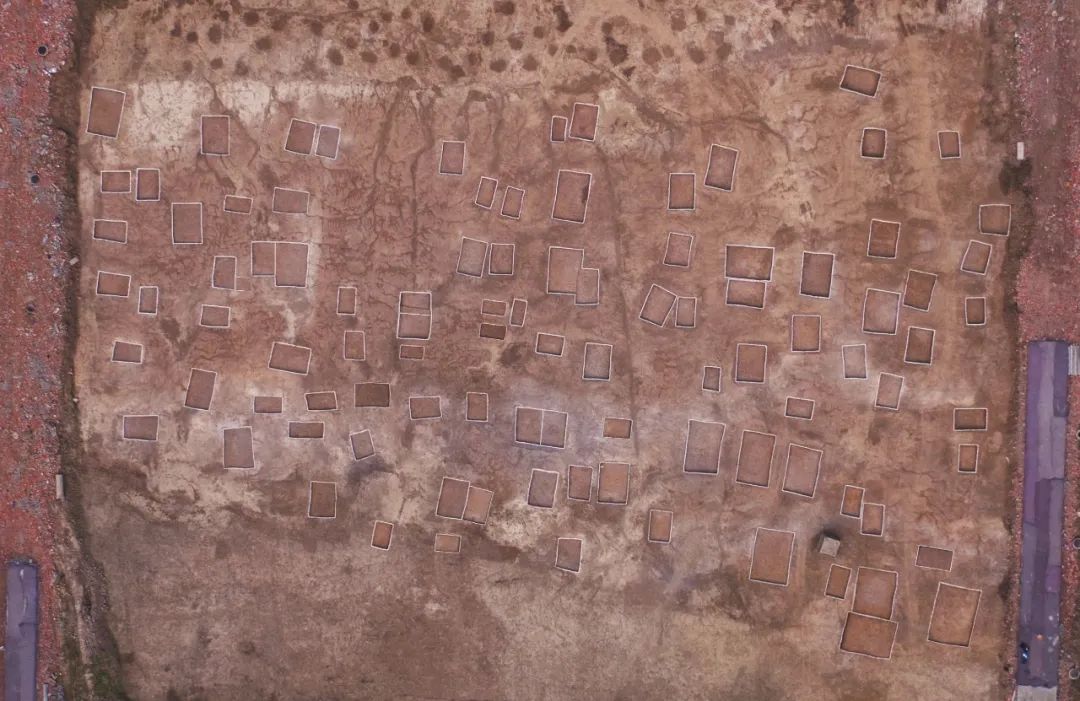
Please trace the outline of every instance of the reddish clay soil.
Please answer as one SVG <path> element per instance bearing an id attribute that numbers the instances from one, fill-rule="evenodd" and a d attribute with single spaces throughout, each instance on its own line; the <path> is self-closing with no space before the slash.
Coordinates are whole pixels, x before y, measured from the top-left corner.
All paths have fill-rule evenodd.
<path id="1" fill-rule="evenodd" d="M 69 253 L 61 218 L 69 203 L 64 199 L 68 175 L 63 136 L 54 131 L 47 117 L 50 111 L 50 75 L 70 59 L 68 41 L 74 7 L 68 3 L 13 2 L 0 4 L 0 71 L 4 76 L 0 99 L 0 210 L 3 214 L 0 253 L 2 304 L 0 308 L 0 423 L 4 435 L 0 447 L 0 561 L 4 563 L 16 558 L 31 559 L 40 565 L 40 637 L 38 683 L 54 685 L 61 675 L 60 602 L 54 583 L 59 575 L 55 545 L 62 537 L 61 505 L 55 498 L 54 475 L 61 470 L 60 459 L 64 423 L 71 415 L 64 402 L 69 393 Z"/>

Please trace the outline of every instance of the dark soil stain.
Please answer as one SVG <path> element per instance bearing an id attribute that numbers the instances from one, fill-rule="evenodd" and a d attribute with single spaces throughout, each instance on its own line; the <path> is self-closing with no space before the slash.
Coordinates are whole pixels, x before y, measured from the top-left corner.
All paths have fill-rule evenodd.
<path id="1" fill-rule="evenodd" d="M 365 50 L 360 55 L 362 61 L 366 63 L 373 64 L 377 63 L 378 57 L 373 51 Z"/>
<path id="2" fill-rule="evenodd" d="M 392 43 L 387 49 L 387 53 L 391 58 L 395 58 L 399 57 L 401 53 L 401 49 L 400 45 L 396 43 Z"/>
<path id="3" fill-rule="evenodd" d="M 435 21 L 431 14 L 424 12 L 421 17 L 421 30 L 425 33 L 429 33 L 433 31 L 435 27 Z"/>
<path id="4" fill-rule="evenodd" d="M 238 77 L 244 77 L 248 75 L 250 71 L 249 67 L 241 60 L 238 60 L 234 67 L 234 75 Z"/>
<path id="5" fill-rule="evenodd" d="M 307 24 L 312 34 L 316 36 L 322 36 L 323 32 L 324 26 L 322 22 L 318 20 L 308 20 Z"/>
<path id="6" fill-rule="evenodd" d="M 561 3 L 554 5 L 553 9 L 556 19 L 556 29 L 562 33 L 566 32 L 573 24 L 565 7 Z"/>
<path id="7" fill-rule="evenodd" d="M 420 59 L 419 53 L 415 51 L 411 51 L 406 54 L 405 59 L 407 64 L 413 66 L 417 65 Z"/>
<path id="8" fill-rule="evenodd" d="M 220 56 L 215 58 L 210 61 L 210 67 L 213 69 L 219 69 L 223 67 L 223 60 Z"/>
<path id="9" fill-rule="evenodd" d="M 507 39 L 508 44 L 512 49 L 516 50 L 520 50 L 523 45 L 523 38 L 519 35 L 512 35 Z"/>
<path id="10" fill-rule="evenodd" d="M 687 53 L 690 59 L 696 64 L 702 63 L 705 59 L 705 54 L 702 49 L 693 45 L 687 46 Z"/>
<path id="11" fill-rule="evenodd" d="M 507 62 L 502 58 L 493 60 L 489 64 L 489 68 L 493 71 L 499 73 L 503 72 L 506 68 Z"/>
<path id="12" fill-rule="evenodd" d="M 494 34 L 491 30 L 483 32 L 480 36 L 480 41 L 483 46 L 492 46 L 494 39 Z"/>
<path id="13" fill-rule="evenodd" d="M 247 26 L 252 26 L 256 25 L 259 21 L 260 17 L 258 12 L 253 10 L 248 10 L 243 13 L 242 18 L 243 23 Z"/>
<path id="14" fill-rule="evenodd" d="M 350 50 L 355 49 L 358 45 L 358 40 L 354 37 L 350 36 L 345 38 L 344 43 L 345 47 Z"/>
<path id="15" fill-rule="evenodd" d="M 216 24 L 211 26 L 207 33 L 207 37 L 210 42 L 214 44 L 220 44 L 222 37 L 222 30 L 220 26 Z"/>
<path id="16" fill-rule="evenodd" d="M 618 65 L 624 62 L 628 56 L 628 46 L 618 41 L 613 37 L 608 34 L 605 38 L 605 46 L 608 58 L 613 65 Z"/>
<path id="17" fill-rule="evenodd" d="M 340 50 L 335 47 L 331 47 L 327 52 L 327 58 L 333 65 L 338 66 L 343 65 L 343 56 Z"/>
<path id="18" fill-rule="evenodd" d="M 188 43 L 198 43 L 198 33 L 194 31 L 190 31 L 186 34 L 185 38 Z"/>
<path id="19" fill-rule="evenodd" d="M 288 17 L 282 14 L 277 16 L 272 20 L 271 25 L 272 30 L 276 31 L 280 31 L 284 30 L 287 26 L 288 22 Z"/>
<path id="20" fill-rule="evenodd" d="M 500 0 L 495 3 L 495 9 L 496 13 L 508 16 L 514 14 L 516 9 L 515 4 L 512 0 Z"/>
<path id="21" fill-rule="evenodd" d="M 256 40 L 254 44 L 255 48 L 260 51 L 267 51 L 272 48 L 273 44 L 272 39 L 268 36 L 263 36 Z"/>
<path id="22" fill-rule="evenodd" d="M 538 69 L 539 63 L 537 59 L 533 55 L 529 54 L 525 58 L 522 64 L 523 68 L 528 71 L 534 71 Z"/>
<path id="23" fill-rule="evenodd" d="M 661 57 L 660 51 L 654 47 L 647 47 L 642 54 L 642 59 L 646 64 L 651 66 L 654 65 L 660 61 Z"/>
<path id="24" fill-rule="evenodd" d="M 843 4 L 844 6 L 843 12 L 839 19 L 840 26 L 850 27 L 854 27 L 858 19 L 860 11 L 858 5 L 857 0 L 844 0 Z"/>

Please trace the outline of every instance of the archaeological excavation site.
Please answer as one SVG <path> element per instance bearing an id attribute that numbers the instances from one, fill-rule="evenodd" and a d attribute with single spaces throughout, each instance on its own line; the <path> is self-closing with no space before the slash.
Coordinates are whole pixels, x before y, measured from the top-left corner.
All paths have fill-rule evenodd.
<path id="1" fill-rule="evenodd" d="M 1080 48 L 1080 8 L 1027 0 L 845 1 L 321 0 L 247 5 L 237 0 L 16 0 L 0 9 L 5 73 L 0 192 L 4 222 L 3 400 L 9 437 L 0 457 L 4 701 L 428 700 L 1080 700 L 1078 623 L 1080 375 L 1080 133 L 1075 65 Z"/>

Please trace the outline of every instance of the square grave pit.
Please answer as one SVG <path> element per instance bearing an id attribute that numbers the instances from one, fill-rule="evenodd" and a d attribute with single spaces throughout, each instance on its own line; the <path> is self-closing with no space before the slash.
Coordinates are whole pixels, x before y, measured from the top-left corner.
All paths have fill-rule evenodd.
<path id="1" fill-rule="evenodd" d="M 987 301 L 985 297 L 966 297 L 964 301 L 964 316 L 965 324 L 969 326 L 984 326 L 987 322 Z"/>
<path id="2" fill-rule="evenodd" d="M 460 246 L 456 272 L 460 274 L 472 277 L 482 277 L 487 261 L 489 243 L 468 237 L 462 237 Z"/>
<path id="3" fill-rule="evenodd" d="M 915 564 L 918 567 L 929 569 L 939 570 L 947 572 L 951 571 L 953 559 L 953 551 L 948 549 L 941 548 L 923 545 L 918 545 Z"/>
<path id="4" fill-rule="evenodd" d="M 840 510 L 841 515 L 853 518 L 861 518 L 865 490 L 864 488 L 852 485 L 845 485 L 843 492 Z"/>
<path id="5" fill-rule="evenodd" d="M 904 380 L 903 376 L 887 373 L 880 373 L 879 377 L 876 397 L 875 402 L 875 407 L 894 411 L 899 409 L 904 385 Z"/>
<path id="6" fill-rule="evenodd" d="M 709 151 L 708 162 L 704 182 L 705 187 L 721 190 L 727 192 L 733 191 L 735 177 L 739 154 L 739 150 L 731 147 L 717 144 L 712 144 Z"/>
<path id="7" fill-rule="evenodd" d="M 343 353 L 344 360 L 359 361 L 366 361 L 366 335 L 364 331 L 354 330 L 344 330 Z"/>
<path id="8" fill-rule="evenodd" d="M 828 575 L 824 594 L 828 597 L 842 600 L 846 598 L 851 575 L 851 568 L 831 563 Z"/>
<path id="9" fill-rule="evenodd" d="M 896 636 L 898 627 L 898 622 L 885 620 L 852 612 L 847 617 L 841 637 L 840 649 L 846 652 L 882 659 L 890 659 Z"/>
<path id="10" fill-rule="evenodd" d="M 515 258 L 516 248 L 515 244 L 501 243 L 491 243 L 488 262 L 488 274 L 498 276 L 510 276 L 514 274 L 515 266 Z"/>
<path id="11" fill-rule="evenodd" d="M 823 455 L 823 450 L 792 443 L 789 444 L 782 487 L 782 491 L 811 499 L 814 498 L 819 477 Z"/>
<path id="12" fill-rule="evenodd" d="M 703 367 L 702 382 L 702 390 L 712 392 L 720 392 L 722 388 L 722 370 L 721 366 L 707 365 Z"/>
<path id="13" fill-rule="evenodd" d="M 530 506 L 542 508 L 550 508 L 554 507 L 559 478 L 559 472 L 540 469 L 532 469 L 527 496 L 527 502 Z"/>
<path id="14" fill-rule="evenodd" d="M 961 158 L 962 152 L 960 132 L 955 131 L 939 131 L 937 140 L 939 152 L 939 157 L 944 160 Z"/>
<path id="15" fill-rule="evenodd" d="M 787 587 L 794 553 L 794 532 L 760 527 L 756 529 L 751 558 L 751 564 L 749 578 L 753 581 Z"/>
<path id="16" fill-rule="evenodd" d="M 159 417 L 156 415 L 125 415 L 122 419 L 122 437 L 127 440 L 148 441 L 156 441 L 158 436 L 159 424 Z"/>
<path id="17" fill-rule="evenodd" d="M 253 436 L 251 427 L 236 427 L 223 429 L 223 466 L 227 469 L 251 469 L 255 468 Z"/>
<path id="18" fill-rule="evenodd" d="M 470 483 L 465 480 L 443 476 L 437 502 L 436 515 L 447 519 L 461 519 L 464 515 Z"/>
<path id="19" fill-rule="evenodd" d="M 802 255 L 802 263 L 800 287 L 800 294 L 804 296 L 827 299 L 831 297 L 835 260 L 835 255 L 831 253 L 804 251 Z"/>
<path id="20" fill-rule="evenodd" d="M 981 204 L 978 211 L 979 232 L 988 235 L 1008 236 L 1011 226 L 1011 206 L 1007 204 Z"/>
<path id="21" fill-rule="evenodd" d="M 325 430 L 324 422 L 310 421 L 290 421 L 288 424 L 288 437 L 298 439 L 319 440 L 324 438 Z"/>
<path id="22" fill-rule="evenodd" d="M 737 459 L 735 480 L 739 483 L 758 487 L 767 488 L 771 480 L 771 470 L 776 440 L 776 435 L 750 430 L 743 429 L 741 436 L 740 446 Z"/>
<path id="23" fill-rule="evenodd" d="M 214 395 L 217 373 L 212 371 L 197 368 L 193 368 L 190 372 L 184 402 L 185 407 L 198 410 L 209 410 Z"/>
<path id="24" fill-rule="evenodd" d="M 372 547 L 383 550 L 387 550 L 391 547 L 394 525 L 389 522 L 376 520 L 374 524 L 370 543 Z"/>
<path id="25" fill-rule="evenodd" d="M 203 115 L 200 122 L 201 150 L 202 155 L 223 156 L 229 155 L 230 149 L 230 118 L 225 115 Z"/>
<path id="26" fill-rule="evenodd" d="M 736 358 L 734 374 L 735 383 L 752 384 L 762 384 L 766 381 L 768 349 L 765 344 L 739 343 L 736 348 Z"/>
<path id="27" fill-rule="evenodd" d="M 551 217 L 556 220 L 574 223 L 584 223 L 586 216 L 592 177 L 591 173 L 569 170 L 559 170 L 557 174 L 556 188 Z"/>
<path id="28" fill-rule="evenodd" d="M 371 432 L 367 429 L 349 434 L 349 442 L 353 460 L 360 461 L 374 456 L 376 453 Z"/>
<path id="29" fill-rule="evenodd" d="M 491 490 L 477 487 L 470 484 L 468 491 L 465 508 L 462 520 L 479 525 L 485 525 L 487 521 L 495 492 Z"/>
<path id="30" fill-rule="evenodd" d="M 582 562 L 583 542 L 581 538 L 574 538 L 558 537 L 556 544 L 556 548 L 555 567 L 561 570 L 574 573 L 580 572 Z"/>
<path id="31" fill-rule="evenodd" d="M 599 381 L 607 381 L 611 379 L 613 347 L 609 344 L 590 342 L 586 342 L 585 347 L 582 376 L 584 380 Z"/>
<path id="32" fill-rule="evenodd" d="M 961 263 L 961 270 L 967 273 L 982 276 L 987 274 L 989 267 L 993 247 L 989 244 L 975 240 L 971 240 L 965 250 Z"/>
<path id="33" fill-rule="evenodd" d="M 317 124 L 312 122 L 293 118 L 290 122 L 284 146 L 284 150 L 294 153 L 304 155 L 310 155 L 313 147 L 317 129 Z"/>
<path id="34" fill-rule="evenodd" d="M 434 552 L 441 554 L 460 554 L 461 548 L 461 538 L 459 534 L 437 533 L 434 540 Z"/>
<path id="35" fill-rule="evenodd" d="M 673 533 L 673 512 L 669 510 L 657 509 L 649 510 L 647 537 L 648 542 L 655 543 L 667 544 L 671 542 Z"/>
<path id="36" fill-rule="evenodd" d="M 481 176 L 474 199 L 474 204 L 484 209 L 489 209 L 493 206 L 498 187 L 498 180 L 487 176 Z"/>
<path id="37" fill-rule="evenodd" d="M 984 408 L 974 407 L 958 407 L 954 409 L 954 431 L 986 431 L 988 426 L 988 410 Z"/>
<path id="38" fill-rule="evenodd" d="M 684 472 L 698 474 L 715 475 L 719 474 L 721 449 L 727 426 L 723 423 L 690 419 L 688 423 L 687 434 L 684 446 L 684 455 L 683 468 Z"/>
<path id="39" fill-rule="evenodd" d="M 816 404 L 815 400 L 805 398 L 793 397 L 787 397 L 785 404 L 785 417 L 793 419 L 812 421 Z"/>
<path id="40" fill-rule="evenodd" d="M 974 474 L 978 472 L 979 458 L 979 444 L 960 444 L 957 448 L 957 468 L 960 473 Z"/>
<path id="41" fill-rule="evenodd" d="M 882 537 L 884 533 L 885 523 L 885 508 L 884 504 L 864 502 L 860 518 L 860 533 L 869 536 Z"/>
<path id="42" fill-rule="evenodd" d="M 561 143 L 566 141 L 568 125 L 568 119 L 560 115 L 555 115 L 551 117 L 549 139 L 553 143 Z"/>
<path id="43" fill-rule="evenodd" d="M 673 232 L 669 232 L 667 239 L 663 261 L 663 265 L 686 268 L 691 265 L 694 237 L 692 234 Z"/>
<path id="44" fill-rule="evenodd" d="M 730 278 L 748 280 L 767 281 L 771 280 L 774 258 L 774 251 L 773 247 L 736 244 L 727 244 L 725 248 L 726 253 L 725 264 L 725 277 Z"/>
<path id="45" fill-rule="evenodd" d="M 585 249 L 551 246 L 548 250 L 548 262 L 547 267 L 546 290 L 547 294 L 576 294 L 577 290 L 578 274 L 583 265 Z"/>
<path id="46" fill-rule="evenodd" d="M 125 92 L 108 88 L 93 86 L 91 92 L 86 131 L 91 134 L 114 139 L 118 136 L 126 98 Z"/>
<path id="47" fill-rule="evenodd" d="M 308 373 L 312 350 L 307 347 L 281 342 L 273 342 L 268 363 L 268 368 L 290 373 L 304 375 Z"/>
<path id="48" fill-rule="evenodd" d="M 409 403 L 410 419 L 415 420 L 431 420 L 441 418 L 441 398 L 438 396 L 414 396 L 409 398 Z"/>
<path id="49" fill-rule="evenodd" d="M 338 155 L 341 132 L 339 128 L 331 125 L 320 125 L 318 131 L 315 153 L 316 156 L 332 160 L 336 160 Z"/>
<path id="50" fill-rule="evenodd" d="M 100 173 L 99 189 L 102 194 L 127 194 L 131 192 L 132 175 L 130 170 L 102 170 Z"/>
<path id="51" fill-rule="evenodd" d="M 500 210 L 500 215 L 515 220 L 520 218 L 523 210 L 523 203 L 525 194 L 525 190 L 520 188 L 508 186 L 504 191 L 503 199 Z"/>
<path id="52" fill-rule="evenodd" d="M 567 472 L 567 499 L 575 501 L 591 501 L 593 490 L 593 478 L 594 468 L 590 466 L 574 465 L 569 465 Z"/>
<path id="53" fill-rule="evenodd" d="M 276 396 L 270 395 L 256 395 L 253 399 L 252 409 L 255 414 L 279 414 L 283 412 L 284 406 L 284 399 L 281 395 Z"/>
<path id="54" fill-rule="evenodd" d="M 389 383 L 372 382 L 363 382 L 354 384 L 354 406 L 358 408 L 385 408 L 390 406 L 391 392 L 391 388 Z"/>
<path id="55" fill-rule="evenodd" d="M 855 593 L 852 608 L 852 612 L 887 620 L 892 618 L 898 585 L 898 572 L 865 567 L 859 567 L 856 572 Z"/>
<path id="56" fill-rule="evenodd" d="M 295 189 L 280 187 L 274 187 L 272 197 L 272 211 L 276 213 L 295 215 L 307 215 L 310 202 L 310 196 L 309 192 Z"/>
<path id="57" fill-rule="evenodd" d="M 656 326 L 664 326 L 677 300 L 677 295 L 657 284 L 652 284 L 647 293 L 642 305 L 639 315 L 640 319 Z"/>
<path id="58" fill-rule="evenodd" d="M 982 594 L 981 590 L 973 589 L 940 582 L 935 597 L 927 636 L 928 640 L 940 644 L 961 647 L 969 647 Z"/>
<path id="59" fill-rule="evenodd" d="M 161 192 L 161 181 L 160 170 L 155 168 L 140 168 L 136 170 L 136 201 L 141 202 L 155 202 L 160 200 Z"/>
<path id="60" fill-rule="evenodd" d="M 630 464 L 619 462 L 601 462 L 599 468 L 599 475 L 597 493 L 597 502 L 601 504 L 618 505 L 624 505 L 628 503 L 630 480 Z"/>
<path id="61" fill-rule="evenodd" d="M 128 222 L 119 220 L 95 219 L 92 226 L 92 239 L 114 243 L 126 244 L 128 236 Z"/>
<path id="62" fill-rule="evenodd" d="M 801 353 L 815 353 L 821 351 L 821 317 L 817 315 L 795 314 L 791 318 L 790 326 L 791 346 L 791 351 Z"/>
<path id="63" fill-rule="evenodd" d="M 841 78 L 840 89 L 869 97 L 876 97 L 882 78 L 882 74 L 875 70 L 849 64 L 845 68 Z"/>
<path id="64" fill-rule="evenodd" d="M 309 518 L 330 519 L 336 518 L 337 484 L 332 482 L 310 481 L 308 514 Z"/>
<path id="65" fill-rule="evenodd" d="M 232 195 L 225 195 L 223 202 L 223 210 L 230 213 L 247 215 L 251 213 L 253 208 L 253 198 L 244 196 Z"/>
<path id="66" fill-rule="evenodd" d="M 872 218 L 868 237 L 867 256 L 872 258 L 895 259 L 897 255 L 901 226 L 899 222 L 875 219 Z"/>
<path id="67" fill-rule="evenodd" d="M 603 423 L 603 430 L 602 434 L 604 438 L 619 439 L 629 439 L 632 434 L 633 420 L 628 418 L 606 417 Z"/>
<path id="68" fill-rule="evenodd" d="M 475 392 L 467 392 L 466 397 L 466 420 L 472 422 L 489 422 L 489 397 L 487 393 Z"/>
<path id="69" fill-rule="evenodd" d="M 111 357 L 112 362 L 134 364 L 141 364 L 143 361 L 143 345 L 127 341 L 115 340 L 113 346 Z"/>
<path id="70" fill-rule="evenodd" d="M 670 173 L 668 184 L 668 200 L 667 209 L 674 211 L 693 211 L 696 207 L 696 175 L 692 173 Z"/>
<path id="71" fill-rule="evenodd" d="M 873 127 L 866 127 L 862 131 L 860 150 L 860 154 L 863 158 L 874 159 L 884 159 L 887 147 L 887 132 L 885 129 Z"/>
<path id="72" fill-rule="evenodd" d="M 276 287 L 293 287 L 302 288 L 307 286 L 308 264 L 308 243 L 278 242 L 275 246 L 274 278 Z"/>
<path id="73" fill-rule="evenodd" d="M 868 288 L 865 294 L 863 309 L 862 326 L 863 332 L 868 334 L 893 335 L 897 332 L 901 295 L 897 292 Z"/>
<path id="74" fill-rule="evenodd" d="M 938 275 L 918 270 L 909 270 L 905 284 L 902 303 L 906 307 L 920 311 L 929 311 Z"/>
<path id="75" fill-rule="evenodd" d="M 442 175 L 460 176 L 464 174 L 466 161 L 466 144 L 462 141 L 442 141 L 441 145 L 439 167 L 439 173 Z"/>
<path id="76" fill-rule="evenodd" d="M 587 141 L 595 140 L 598 125 L 599 111 L 599 106 L 595 104 L 575 102 L 572 109 L 569 125 L 568 138 L 573 139 Z"/>
<path id="77" fill-rule="evenodd" d="M 176 202 L 171 205 L 172 223 L 172 243 L 180 245 L 198 245 L 203 243 L 203 203 L 191 202 Z"/>
<path id="78" fill-rule="evenodd" d="M 908 328 L 904 359 L 905 363 L 930 366 L 932 364 L 934 347 L 935 330 L 913 326 Z"/>
<path id="79" fill-rule="evenodd" d="M 756 309 L 763 309 L 765 305 L 768 283 L 764 281 L 729 279 L 726 284 L 726 304 L 734 306 Z"/>

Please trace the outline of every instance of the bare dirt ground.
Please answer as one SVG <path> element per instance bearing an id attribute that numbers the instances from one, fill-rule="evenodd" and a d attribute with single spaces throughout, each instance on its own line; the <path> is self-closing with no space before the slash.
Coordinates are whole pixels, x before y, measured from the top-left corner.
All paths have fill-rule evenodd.
<path id="1" fill-rule="evenodd" d="M 97 11 L 81 71 L 78 187 L 82 253 L 75 371 L 82 441 L 83 544 L 107 580 L 97 593 L 116 643 L 120 677 L 131 698 L 1001 698 L 1009 692 L 1013 508 L 1015 328 L 1009 296 L 1026 213 L 1012 184 L 1001 27 L 981 3 L 887 4 L 874 12 L 853 6 L 729 3 L 722 11 L 671 2 L 647 11 L 636 4 L 458 3 L 438 9 L 353 3 L 260 8 L 235 5 L 127 6 Z M 725 302 L 737 255 L 729 244 L 772 247 L 764 310 Z M 436 515 L 444 475 L 495 493 L 484 526 Z M 724 424 L 717 476 L 684 473 L 689 420 Z M 292 118 L 341 128 L 336 160 L 284 150 Z M 558 170 L 591 173 L 584 224 L 552 220 Z M 117 139 L 85 133 L 93 86 L 126 92 Z M 570 116 L 575 101 L 600 106 L 595 141 L 550 142 L 551 115 Z M 514 246 L 513 275 L 482 274 L 474 278 L 462 237 Z M 691 328 L 649 324 L 652 284 L 697 301 Z M 160 198 L 101 192 L 103 170 L 160 169 Z M 400 291 L 431 291 L 431 338 L 401 341 Z M 939 637 L 962 640 L 971 611 L 934 607 L 940 582 L 980 591 L 967 647 L 928 641 L 933 614 Z M 733 192 L 704 187 L 710 143 L 740 149 Z M 827 299 L 800 294 L 804 250 L 835 254 Z M 739 343 L 768 347 L 764 384 L 736 384 L 736 360 Z M 846 63 L 872 67 L 885 75 L 874 99 L 837 89 Z M 901 222 L 895 258 L 867 257 L 871 219 Z M 549 293 L 553 279 L 589 280 L 586 269 L 599 269 L 599 305 Z M 253 258 L 252 241 L 306 243 L 306 269 L 288 258 L 303 247 L 276 246 L 278 285 Z M 583 381 L 585 343 L 613 344 L 610 382 Z M 979 233 L 979 204 L 1015 204 L 1010 237 Z M 793 352 L 793 314 L 820 316 L 820 352 Z M 272 368 L 275 341 L 312 349 L 306 375 Z M 588 504 L 565 498 L 570 464 L 602 472 Z M 669 211 L 669 173 L 695 172 L 693 211 Z M 776 436 L 772 458 L 738 464 L 744 429 Z M 689 267 L 663 265 L 670 231 L 694 234 Z M 528 300 L 523 326 L 481 311 L 483 300 Z M 124 416 L 157 415 L 157 428 L 154 441 L 123 440 Z M 987 431 L 954 432 L 954 407 L 987 407 Z M 304 215 L 273 212 L 275 187 L 310 192 Z M 646 541 L 650 509 L 674 511 L 671 544 Z M 356 383 L 389 383 L 389 407 L 355 407 Z M 867 379 L 845 379 L 841 346 L 866 344 Z M 555 568 L 557 538 L 581 538 L 580 573 Z M 465 141 L 464 175 L 439 175 L 443 141 Z M 823 451 L 819 472 L 785 468 L 791 443 Z M 907 343 L 911 327 L 934 329 L 932 364 L 919 364 Z M 985 276 L 960 271 L 971 240 L 993 246 Z M 953 551 L 949 571 L 914 566 L 919 544 Z M 863 127 L 888 130 L 884 159 L 859 157 Z M 823 596 L 831 563 L 853 568 L 843 600 Z M 578 268 L 549 270 L 549 245 L 585 249 Z M 909 270 L 937 275 L 928 311 L 919 310 Z M 863 519 L 840 515 L 845 484 L 865 488 Z M 489 422 L 466 422 L 466 392 L 488 394 Z M 864 311 L 868 288 L 911 296 L 894 317 L 897 301 Z M 525 190 L 519 219 L 499 216 L 506 185 Z M 960 132 L 962 158 L 939 158 L 938 131 Z M 516 406 L 546 408 L 536 447 Z M 482 175 L 500 181 L 493 210 L 474 205 Z M 965 325 L 965 298 L 986 297 L 987 324 Z M 979 445 L 977 473 L 957 471 L 959 443 Z M 141 345 L 141 364 L 112 362 L 116 340 Z M 784 416 L 790 396 L 815 400 L 811 421 Z M 633 418 L 630 439 L 604 437 L 605 418 Z M 370 547 L 375 520 L 394 523 L 390 550 Z M 369 430 L 375 455 L 356 461 L 349 434 Z M 537 333 L 564 337 L 562 356 L 536 354 Z M 310 412 L 305 394 L 336 391 L 336 410 Z M 290 422 L 322 422 L 322 439 L 290 438 Z M 364 332 L 363 360 L 344 357 L 345 331 Z M 229 307 L 228 328 L 207 327 L 203 304 Z M 252 414 L 255 396 L 283 396 L 281 414 Z M 552 508 L 532 506 L 550 499 L 534 469 L 559 473 Z M 822 530 L 842 540 L 835 560 L 814 551 Z M 460 554 L 434 553 L 436 533 L 460 535 Z M 339 314 L 339 287 L 356 287 L 357 314 Z M 157 314 L 139 314 L 141 288 L 157 287 Z M 250 215 L 225 211 L 227 195 L 253 198 Z M 720 392 L 702 391 L 706 365 L 721 367 Z M 227 149 L 211 123 L 203 115 L 228 115 Z M 412 419 L 431 408 L 419 396 L 440 396 L 439 419 Z M 192 210 L 175 203 L 201 203 L 201 227 L 181 225 Z M 573 541 L 562 541 L 559 564 L 572 566 Z M 758 468 L 767 488 L 735 481 Z M 629 493 L 610 478 L 629 463 Z M 840 650 L 844 646 L 883 651 L 884 660 Z M 893 326 L 896 334 L 865 333 L 865 323 Z M 566 412 L 566 433 L 542 430 Z M 215 372 L 210 393 L 192 368 Z M 887 394 L 901 375 L 898 411 Z"/>

